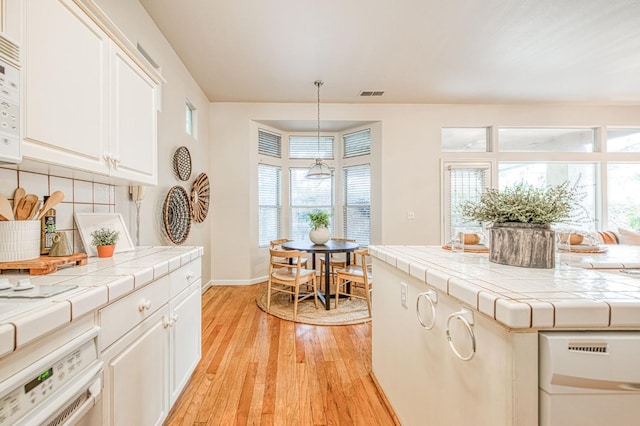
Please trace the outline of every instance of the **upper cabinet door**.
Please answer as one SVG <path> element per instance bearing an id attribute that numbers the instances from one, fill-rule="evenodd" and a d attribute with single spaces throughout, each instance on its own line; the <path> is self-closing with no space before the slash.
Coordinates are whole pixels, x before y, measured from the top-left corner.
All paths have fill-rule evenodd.
<path id="1" fill-rule="evenodd" d="M 109 162 L 105 160 L 108 143 L 107 77 L 109 40 L 106 34 L 70 0 L 30 0 L 26 2 L 25 33 L 25 135 L 22 156 L 101 174 L 109 174 Z"/>
<path id="2" fill-rule="evenodd" d="M 111 150 L 113 157 L 113 176 L 153 185 L 157 184 L 157 112 L 156 107 L 157 85 L 119 48 L 114 43 L 112 47 L 111 64 Z"/>

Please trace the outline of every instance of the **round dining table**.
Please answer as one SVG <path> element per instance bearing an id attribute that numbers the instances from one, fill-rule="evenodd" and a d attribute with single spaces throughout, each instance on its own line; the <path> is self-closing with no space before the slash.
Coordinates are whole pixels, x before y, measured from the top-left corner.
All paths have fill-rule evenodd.
<path id="1" fill-rule="evenodd" d="M 290 250 L 299 250 L 312 254 L 312 269 L 315 269 L 315 254 L 325 254 L 324 268 L 325 284 L 324 294 L 320 291 L 317 292 L 319 297 L 325 306 L 325 310 L 330 310 L 330 300 L 331 296 L 330 279 L 330 257 L 332 253 L 350 253 L 359 248 L 358 244 L 353 242 L 329 240 L 324 244 L 316 244 L 308 240 L 297 240 L 283 243 L 280 247 Z M 350 265 L 350 255 L 346 255 L 346 265 Z"/>

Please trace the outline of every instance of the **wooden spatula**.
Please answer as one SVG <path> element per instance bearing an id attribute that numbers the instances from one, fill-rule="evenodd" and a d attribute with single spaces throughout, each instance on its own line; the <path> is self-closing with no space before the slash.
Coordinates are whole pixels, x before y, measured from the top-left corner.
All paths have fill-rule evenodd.
<path id="1" fill-rule="evenodd" d="M 60 203 L 64 198 L 64 193 L 61 191 L 55 191 L 48 197 L 37 216 L 36 219 L 40 220 L 48 210 L 52 208 L 56 205 Z"/>
<path id="2" fill-rule="evenodd" d="M 7 198 L 2 194 L 0 194 L 0 215 L 6 219 L 7 220 L 14 220 L 14 217 L 12 209 L 10 204 Z"/>
<path id="3" fill-rule="evenodd" d="M 12 220 L 14 219 L 13 214 L 13 210 L 11 210 L 11 204 L 9 204 L 9 200 L 4 195 L 0 194 L 0 215 L 6 219 L 7 220 Z"/>
<path id="4" fill-rule="evenodd" d="M 33 194 L 29 194 L 22 198 L 20 202 L 15 216 L 17 220 L 27 220 L 31 219 L 34 206 L 38 203 L 38 196 Z"/>
<path id="5" fill-rule="evenodd" d="M 13 211 L 14 217 L 16 216 L 17 208 L 18 208 L 18 204 L 21 200 L 26 194 L 26 192 L 24 188 L 19 187 L 15 190 L 13 200 Z"/>

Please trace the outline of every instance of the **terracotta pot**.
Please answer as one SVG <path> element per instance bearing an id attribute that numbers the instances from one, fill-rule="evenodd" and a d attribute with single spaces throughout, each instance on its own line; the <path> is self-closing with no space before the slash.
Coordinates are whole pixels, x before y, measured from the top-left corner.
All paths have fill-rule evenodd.
<path id="1" fill-rule="evenodd" d="M 113 256 L 115 245 L 108 245 L 106 246 L 96 246 L 98 257 L 103 258 L 108 258 Z"/>

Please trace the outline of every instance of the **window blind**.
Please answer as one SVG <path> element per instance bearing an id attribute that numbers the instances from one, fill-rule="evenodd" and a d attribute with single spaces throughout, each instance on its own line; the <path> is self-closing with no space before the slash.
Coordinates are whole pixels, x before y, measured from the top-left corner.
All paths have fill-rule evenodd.
<path id="1" fill-rule="evenodd" d="M 258 134 L 258 148 L 259 154 L 266 155 L 274 157 L 281 158 L 281 136 L 277 134 L 265 131 L 266 130 L 259 129 Z"/>
<path id="2" fill-rule="evenodd" d="M 259 212 L 258 216 L 259 224 L 259 246 L 262 247 L 268 246 L 270 241 L 281 238 L 281 171 L 280 167 L 260 164 L 258 167 L 258 182 Z"/>
<path id="3" fill-rule="evenodd" d="M 309 226 L 306 214 L 312 210 L 319 209 L 326 211 L 330 217 L 330 230 L 333 235 L 334 214 L 333 216 L 333 190 L 334 178 L 320 179 L 309 179 L 305 177 L 309 169 L 303 168 L 290 168 L 290 197 L 289 238 L 295 240 L 303 240 L 308 239 Z"/>
<path id="4" fill-rule="evenodd" d="M 490 164 L 458 164 L 452 165 L 450 164 L 445 167 L 444 191 L 445 195 L 444 206 L 445 210 L 444 219 L 444 227 L 443 231 L 445 243 L 451 240 L 451 236 L 461 232 L 482 232 L 482 224 L 466 220 L 459 211 L 459 206 L 464 202 L 468 200 L 473 201 L 478 201 L 481 195 L 490 184 L 489 180 L 490 176 Z"/>
<path id="5" fill-rule="evenodd" d="M 334 138 L 331 136 L 320 136 L 319 145 L 317 136 L 289 136 L 289 158 L 294 159 L 314 159 L 318 158 L 323 159 L 334 159 Z"/>
<path id="6" fill-rule="evenodd" d="M 344 203 L 343 208 L 344 218 L 343 222 L 345 238 L 354 239 L 362 246 L 368 246 L 370 242 L 370 223 L 371 201 L 371 189 L 370 164 L 343 168 L 343 195 Z"/>
<path id="7" fill-rule="evenodd" d="M 354 157 L 364 155 L 369 155 L 371 152 L 371 133 L 369 128 L 364 130 L 343 135 L 344 158 Z"/>

